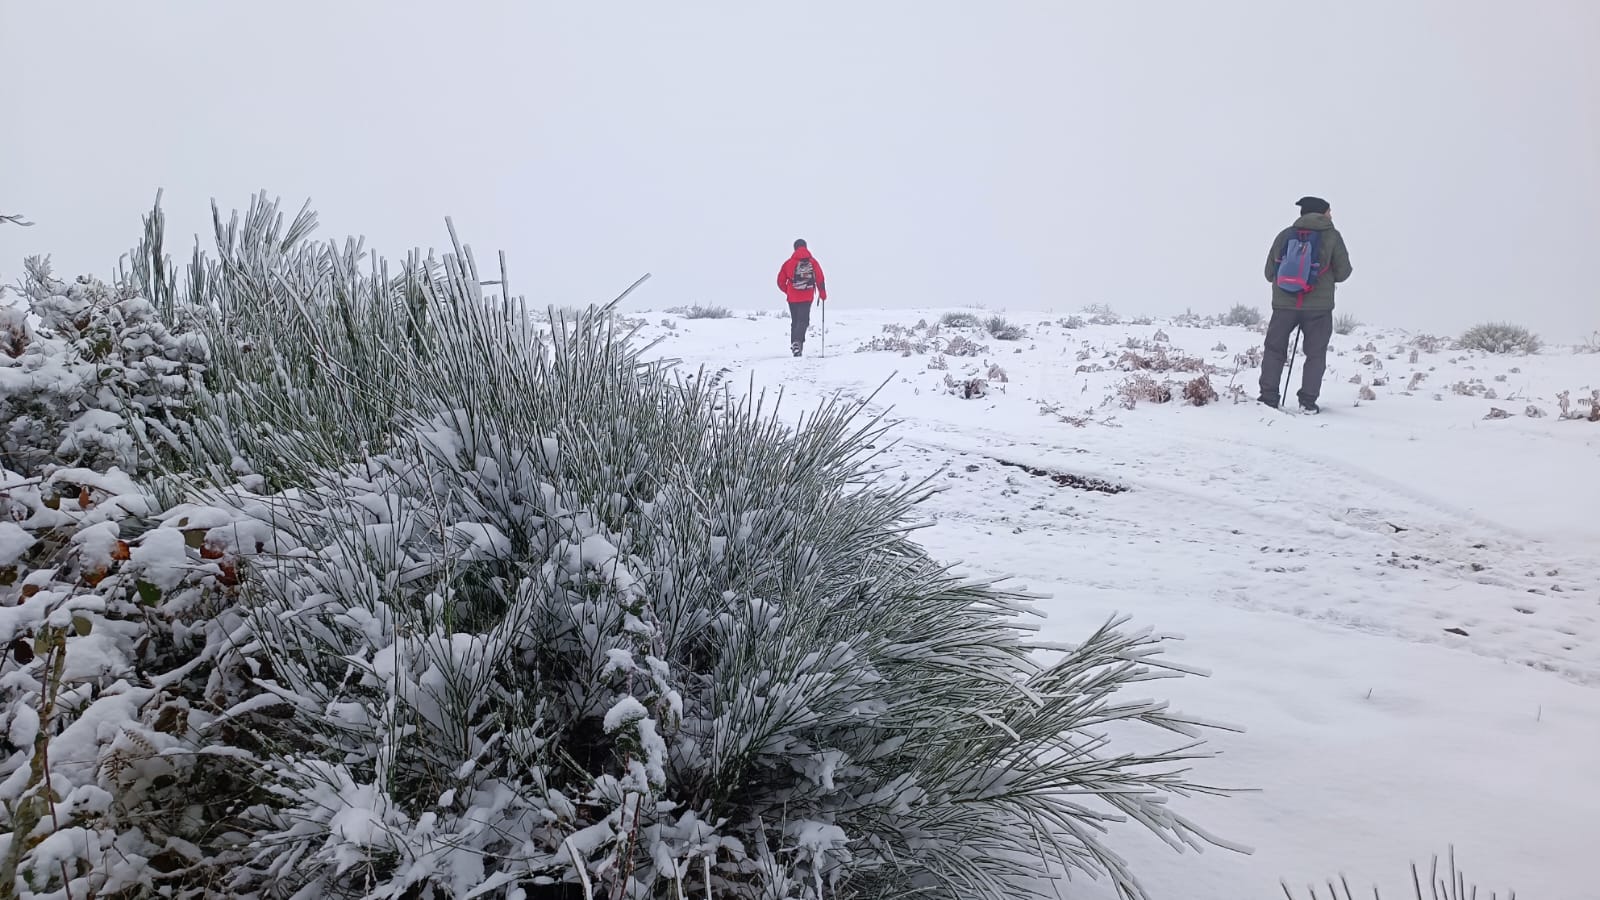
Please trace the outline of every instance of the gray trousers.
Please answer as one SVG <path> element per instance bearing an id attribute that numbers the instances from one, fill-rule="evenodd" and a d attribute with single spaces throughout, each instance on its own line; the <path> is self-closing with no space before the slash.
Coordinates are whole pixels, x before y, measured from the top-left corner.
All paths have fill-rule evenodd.
<path id="1" fill-rule="evenodd" d="M 1301 329 L 1300 350 L 1304 356 L 1301 385 L 1298 395 L 1299 401 L 1315 403 L 1318 399 L 1325 371 L 1327 350 L 1334 330 L 1334 316 L 1331 310 L 1274 309 L 1268 325 L 1264 346 L 1264 355 L 1260 384 L 1261 398 L 1275 402 L 1279 400 L 1283 371 L 1287 360 L 1290 338 L 1297 325 Z"/>
<path id="2" fill-rule="evenodd" d="M 807 301 L 798 303 L 792 302 L 787 303 L 791 319 L 791 346 L 798 345 L 803 346 L 809 326 L 812 302 Z"/>

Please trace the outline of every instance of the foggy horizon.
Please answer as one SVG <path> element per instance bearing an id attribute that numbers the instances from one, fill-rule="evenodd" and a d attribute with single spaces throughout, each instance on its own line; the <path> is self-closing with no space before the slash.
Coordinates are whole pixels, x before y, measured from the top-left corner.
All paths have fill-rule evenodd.
<path id="1" fill-rule="evenodd" d="M 50 254 L 58 275 L 111 275 L 161 189 L 169 252 L 183 263 L 196 236 L 211 249 L 211 200 L 227 215 L 264 190 L 291 215 L 309 199 L 323 239 L 365 236 L 369 249 L 396 258 L 414 247 L 447 249 L 446 215 L 486 269 L 505 250 L 514 291 L 536 305 L 605 301 L 650 272 L 630 306 L 714 305 L 780 310 L 774 278 L 795 237 L 805 237 L 826 270 L 833 316 L 851 309 L 958 306 L 1067 311 L 1102 302 L 1125 314 L 1221 313 L 1237 303 L 1266 309 L 1265 252 L 1303 194 L 1326 197 L 1349 246 L 1355 275 L 1338 290 L 1339 309 L 1369 323 L 1453 335 L 1482 320 L 1511 320 L 1564 343 L 1600 330 L 1600 292 L 1583 276 L 1600 236 L 1600 4 L 1545 0 L 1521 6 L 1417 0 L 1293 8 L 1255 0 L 1108 8 L 1047 3 L 819 2 L 778 8 L 716 1 L 672 8 L 634 2 L 595 7 L 350 2 L 331 7 L 297 0 L 254 9 L 189 3 L 44 5 L 0 0 L 0 122 L 0 210 L 36 222 L 30 229 L 0 224 L 0 278 L 14 283 L 26 255 Z"/>

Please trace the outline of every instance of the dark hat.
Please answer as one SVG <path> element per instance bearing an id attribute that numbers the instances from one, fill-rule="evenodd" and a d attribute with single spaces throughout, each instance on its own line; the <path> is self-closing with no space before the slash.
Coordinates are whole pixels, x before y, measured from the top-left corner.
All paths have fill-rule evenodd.
<path id="1" fill-rule="evenodd" d="M 797 249 L 807 246 L 805 239 L 796 239 L 794 242 L 794 248 Z"/>
<path id="2" fill-rule="evenodd" d="M 1311 196 L 1305 196 L 1296 202 L 1303 214 L 1316 214 L 1327 213 L 1331 207 L 1327 200 Z"/>

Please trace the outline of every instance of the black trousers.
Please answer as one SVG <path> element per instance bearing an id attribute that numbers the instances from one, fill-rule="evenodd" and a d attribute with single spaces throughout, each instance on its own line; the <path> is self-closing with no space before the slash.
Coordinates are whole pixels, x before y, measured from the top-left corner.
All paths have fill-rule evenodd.
<path id="1" fill-rule="evenodd" d="M 1301 332 L 1300 349 L 1304 356 L 1301 385 L 1297 398 L 1303 402 L 1314 403 L 1318 399 L 1326 366 L 1327 349 L 1334 331 L 1334 313 L 1330 310 L 1273 309 L 1268 326 L 1264 346 L 1264 356 L 1260 384 L 1261 398 L 1277 403 L 1280 399 L 1280 387 L 1292 333 L 1298 325 Z"/>
<path id="2" fill-rule="evenodd" d="M 787 302 L 791 319 L 791 345 L 803 346 L 809 326 L 812 302 L 808 301 L 805 302 Z"/>

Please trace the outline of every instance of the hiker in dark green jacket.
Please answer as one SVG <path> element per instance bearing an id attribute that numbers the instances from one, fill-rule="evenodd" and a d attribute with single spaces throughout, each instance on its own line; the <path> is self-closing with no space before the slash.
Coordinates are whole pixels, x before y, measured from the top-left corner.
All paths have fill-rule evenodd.
<path id="1" fill-rule="evenodd" d="M 1272 312 L 1266 333 L 1259 402 L 1275 407 L 1281 406 L 1280 383 L 1292 332 L 1298 326 L 1305 358 L 1298 400 L 1303 411 L 1319 412 L 1318 401 L 1325 368 L 1327 348 L 1334 331 L 1335 286 L 1349 278 L 1353 270 L 1344 240 L 1333 224 L 1328 201 L 1315 197 L 1304 197 L 1297 203 L 1302 213 L 1295 223 L 1278 234 L 1269 252 L 1265 268 L 1265 279 L 1272 284 Z M 1279 271 L 1293 240 L 1296 247 L 1305 246 L 1300 234 L 1305 232 L 1316 232 L 1303 237 L 1316 239 L 1314 277 L 1311 289 L 1297 292 L 1283 288 L 1285 273 Z M 1292 289 L 1294 275 L 1286 277 Z"/>

